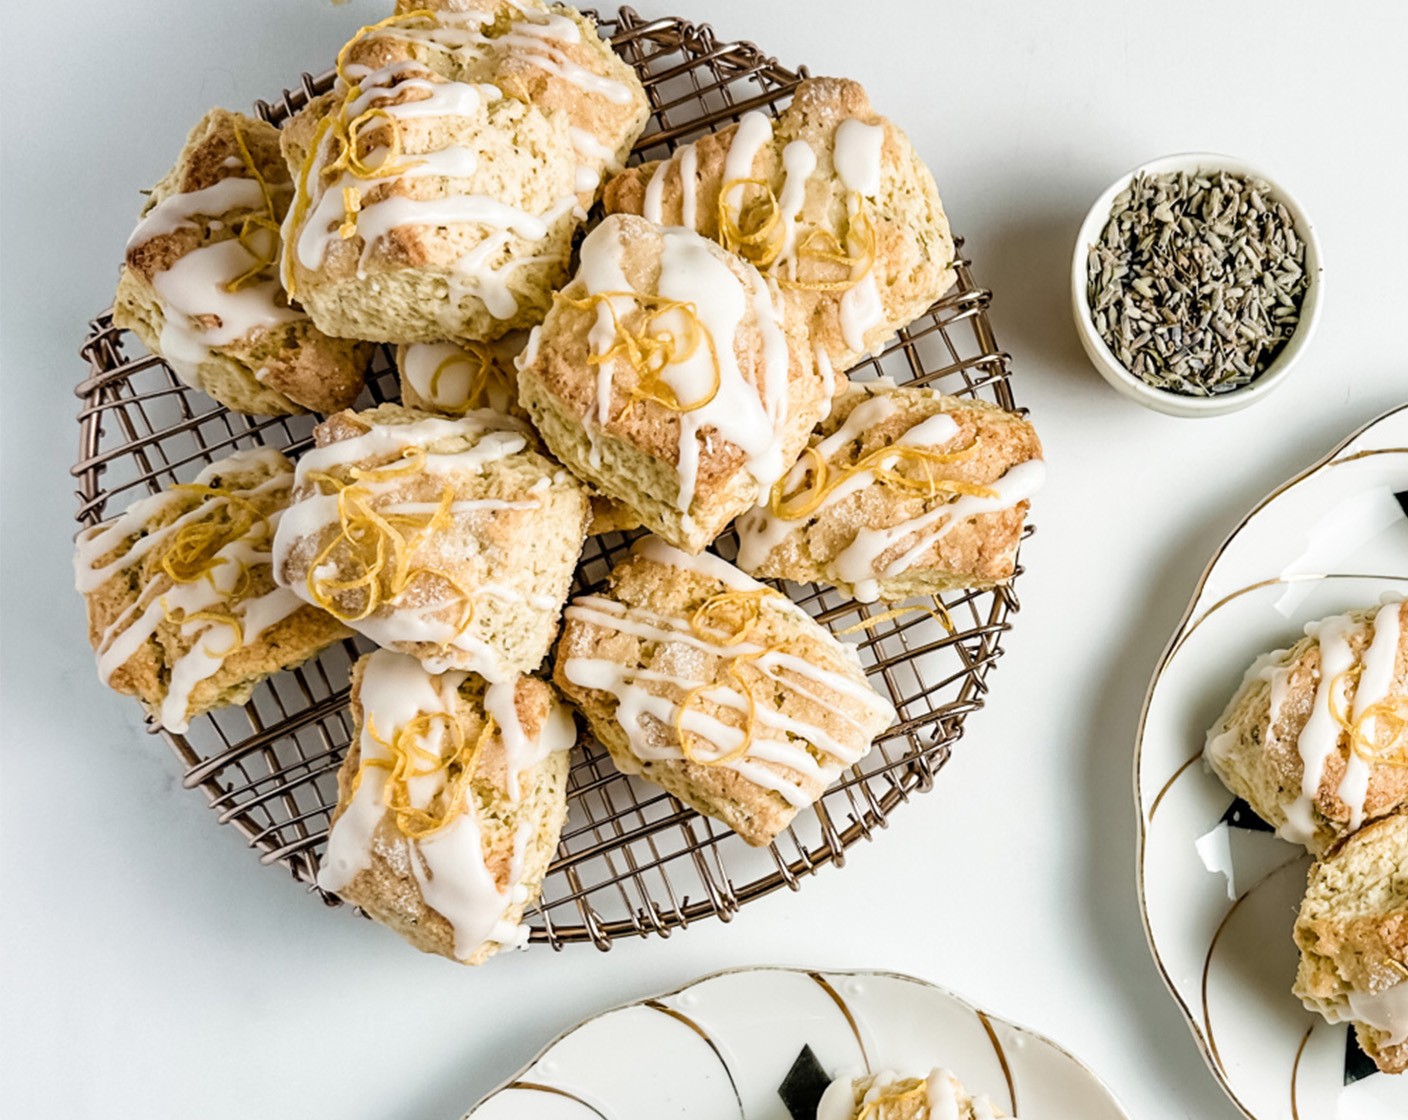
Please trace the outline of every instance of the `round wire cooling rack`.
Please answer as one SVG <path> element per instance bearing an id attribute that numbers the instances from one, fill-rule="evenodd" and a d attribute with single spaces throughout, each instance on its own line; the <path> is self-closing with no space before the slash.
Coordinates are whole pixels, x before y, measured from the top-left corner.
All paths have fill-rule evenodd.
<path id="1" fill-rule="evenodd" d="M 686 807 L 659 788 L 616 772 L 605 750 L 587 735 L 579 743 L 569 779 L 569 816 L 537 910 L 530 915 L 531 940 L 555 946 L 587 940 L 606 950 L 616 937 L 668 932 L 710 914 L 728 921 L 743 903 L 799 882 L 884 826 L 895 807 L 931 787 L 970 713 L 979 709 L 1018 600 L 1011 584 L 991 590 L 952 592 L 941 597 L 952 628 L 923 612 L 877 621 L 859 634 L 858 647 L 871 681 L 893 701 L 899 718 L 869 753 L 767 849 L 752 849 L 726 828 Z M 248 703 L 199 718 L 184 736 L 161 731 L 186 768 L 184 785 L 205 791 L 220 822 L 237 827 L 266 864 L 280 864 L 332 906 L 339 902 L 314 886 L 336 798 L 336 773 L 353 732 L 348 703 L 350 665 L 371 645 L 356 638 L 260 685 Z M 189 479 L 206 464 L 240 447 L 270 444 L 295 456 L 310 445 L 315 417 L 245 417 L 186 387 L 159 358 L 127 355 L 129 340 L 108 312 L 93 320 L 81 352 L 91 371 L 76 391 L 81 400 L 79 461 L 74 468 L 80 525 L 91 526 L 139 497 Z M 626 7 L 599 25 L 644 83 L 654 113 L 632 161 L 665 157 L 677 144 L 735 121 L 747 110 L 779 113 L 807 69 L 788 70 L 747 42 L 720 43 L 708 26 L 673 18 L 646 20 Z M 1013 408 L 1007 356 L 998 349 L 987 315 L 992 293 L 975 285 L 960 240 L 955 286 L 878 357 L 866 360 L 851 376 L 883 376 Z M 782 589 L 834 633 L 881 613 L 818 585 L 785 584 Z M 573 594 L 598 588 L 633 536 L 609 533 L 586 541 Z M 277 126 L 333 83 L 328 72 L 255 109 Z M 390 347 L 380 346 L 374 357 L 361 407 L 396 398 L 397 382 Z M 737 543 L 730 532 L 716 546 L 730 557 Z"/>

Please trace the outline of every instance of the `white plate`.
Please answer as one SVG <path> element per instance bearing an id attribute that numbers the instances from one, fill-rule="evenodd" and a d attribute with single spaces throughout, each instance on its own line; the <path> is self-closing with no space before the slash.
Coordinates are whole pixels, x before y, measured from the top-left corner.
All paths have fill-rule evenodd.
<path id="1" fill-rule="evenodd" d="M 1304 1010 L 1290 992 L 1298 956 L 1290 935 L 1310 861 L 1302 849 L 1246 825 L 1257 822 L 1245 815 L 1228 822 L 1236 798 L 1200 762 L 1205 736 L 1257 654 L 1294 643 L 1306 622 L 1374 603 L 1385 593 L 1408 594 L 1408 517 L 1393 495 L 1408 490 L 1408 411 L 1406 406 L 1377 419 L 1315 466 L 1279 489 L 1254 509 L 1214 556 L 1150 684 L 1136 749 L 1135 788 L 1140 820 L 1139 889 L 1146 934 L 1164 979 L 1184 1012 L 1212 1071 L 1237 1106 L 1252 1120 L 1399 1120 L 1408 1115 L 1408 1078 L 1369 1073 L 1345 1026 L 1332 1026 Z"/>
<path id="2" fill-rule="evenodd" d="M 877 972 L 824 973 L 780 968 L 753 968 L 715 973 L 676 991 L 609 1011 L 590 1019 L 559 1037 L 519 1074 L 480 1102 L 465 1119 L 487 1120 L 790 1120 L 777 1090 L 806 1045 L 830 1076 L 888 1069 L 920 1074 L 937 1065 L 951 1069 L 971 1092 L 987 1094 L 999 1106 L 1027 1120 L 1128 1120 L 1127 1115 L 1091 1071 L 1049 1039 L 980 1011 L 949 992 L 908 976 Z"/>

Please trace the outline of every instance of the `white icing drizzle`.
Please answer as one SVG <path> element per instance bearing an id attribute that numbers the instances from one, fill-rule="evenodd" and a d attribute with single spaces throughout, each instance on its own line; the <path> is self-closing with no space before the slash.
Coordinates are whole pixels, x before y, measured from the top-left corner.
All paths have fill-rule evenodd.
<path id="1" fill-rule="evenodd" d="M 170 663 L 167 689 L 155 718 L 165 729 L 182 734 L 189 726 L 188 711 L 194 688 L 220 670 L 229 657 L 299 609 L 302 601 L 278 586 L 258 597 L 240 599 L 235 596 L 246 572 L 272 561 L 265 524 L 257 521 L 246 534 L 225 544 L 211 559 L 220 560 L 206 577 L 187 583 L 174 583 L 158 595 L 149 584 L 101 634 L 96 648 L 99 678 L 108 685 L 117 671 L 149 641 L 169 615 L 181 614 L 180 634 L 191 646 Z M 116 518 L 82 532 L 75 549 L 76 587 L 84 595 L 95 591 L 113 577 L 138 565 L 148 554 L 168 544 L 183 527 L 203 519 L 228 499 L 215 494 L 160 528 L 151 528 L 151 522 L 165 511 L 191 500 L 179 491 L 166 491 L 135 502 Z M 238 452 L 203 469 L 193 482 L 205 486 L 221 475 L 254 470 L 275 472 L 268 479 L 240 494 L 253 496 L 287 490 L 294 479 L 287 460 L 275 451 L 263 448 Z M 233 615 L 240 623 L 244 643 L 237 643 L 234 628 L 219 619 L 189 619 L 189 615 L 214 609 Z M 132 543 L 123 554 L 100 566 L 99 561 L 130 539 Z M 278 524 L 278 511 L 269 514 L 269 525 Z"/>
<path id="2" fill-rule="evenodd" d="M 255 179 L 231 176 L 199 190 L 174 194 L 160 201 L 141 219 L 127 242 L 127 248 L 131 249 L 155 238 L 186 228 L 200 228 L 193 218 L 200 216 L 216 219 L 233 210 L 257 211 L 263 207 L 264 197 L 259 183 Z M 235 166 L 242 167 L 242 161 L 236 160 Z"/>
<path id="3" fill-rule="evenodd" d="M 1408 1040 L 1408 981 L 1400 981 L 1393 986 L 1374 994 L 1352 991 L 1348 993 L 1349 1014 L 1348 1018 L 1384 1032 L 1389 1036 L 1380 1045 L 1387 1046 L 1397 1046 Z"/>
<path id="4" fill-rule="evenodd" d="M 783 226 L 783 240 L 773 268 L 785 268 L 790 278 L 795 279 L 796 222 L 805 200 L 807 181 L 817 167 L 817 155 L 807 142 L 799 139 L 788 143 L 782 151 L 784 179 L 778 202 L 778 208 Z"/>
<path id="5" fill-rule="evenodd" d="M 861 528 L 850 545 L 836 556 L 831 566 L 838 580 L 854 586 L 856 599 L 863 602 L 873 601 L 879 596 L 878 578 L 893 578 L 906 570 L 948 532 L 973 517 L 1010 510 L 1033 495 L 1044 482 L 1045 466 L 1041 459 L 1033 459 L 1015 465 L 996 481 L 984 485 L 996 493 L 991 498 L 965 494 L 916 517 L 887 528 Z M 893 547 L 912 536 L 918 537 L 915 543 L 880 568 L 879 559 Z"/>
<path id="6" fill-rule="evenodd" d="M 423 713 L 455 713 L 456 692 L 467 675 L 458 671 L 433 676 L 414 658 L 382 650 L 370 654 L 364 666 L 359 695 L 363 716 L 358 742 L 362 763 L 359 785 L 330 833 L 317 884 L 325 890 L 339 893 L 372 864 L 372 837 L 386 813 L 385 794 L 388 770 L 365 765 L 369 759 L 389 759 L 391 753 L 370 733 L 373 724 L 379 737 L 391 743 L 414 718 Z M 532 833 L 531 821 L 517 831 L 507 884 L 500 888 L 486 864 L 481 832 L 472 796 L 464 809 L 444 829 L 419 840 L 407 839 L 410 869 L 425 903 L 448 921 L 454 932 L 454 954 L 466 960 L 487 942 L 513 948 L 526 941 L 527 929 L 507 919 L 508 909 L 525 901 L 528 892 L 522 882 L 523 856 Z M 440 770 L 431 775 L 409 780 L 407 787 L 413 807 L 426 808 L 443 786 L 446 772 Z M 417 746 L 441 759 L 454 742 L 438 719 L 417 740 Z M 506 767 L 517 787 L 516 764 L 528 757 L 527 741 L 515 719 L 516 734 L 505 735 Z"/>
<path id="7" fill-rule="evenodd" d="M 694 145 L 687 145 L 677 153 L 681 190 L 681 224 L 689 229 L 698 231 L 697 210 L 697 150 Z"/>
<path id="8" fill-rule="evenodd" d="M 1394 602 L 1381 607 L 1374 617 L 1372 639 L 1364 653 L 1350 722 L 1355 725 L 1370 708 L 1387 698 L 1393 685 L 1400 640 L 1400 603 Z M 1349 749 L 1345 769 L 1336 794 L 1350 810 L 1349 831 L 1355 831 L 1362 826 L 1370 778 L 1371 764 L 1355 750 Z"/>
<path id="9" fill-rule="evenodd" d="M 663 644 L 681 647 L 680 662 L 704 667 L 697 654 L 723 658 L 754 656 L 750 664 L 779 688 L 806 697 L 864 734 L 872 717 L 884 713 L 892 721 L 894 710 L 865 684 L 799 657 L 743 640 L 723 645 L 698 638 L 685 618 L 668 617 L 599 597 L 581 597 L 566 608 L 565 617 Z M 854 765 L 869 749 L 868 737 L 858 746 L 841 742 L 819 725 L 784 714 L 771 704 L 761 703 L 756 706 L 753 737 L 744 757 L 719 763 L 755 784 L 778 793 L 793 806 L 801 809 L 813 800 L 809 786 L 830 784 L 845 766 Z M 625 730 L 633 752 L 644 761 L 685 758 L 677 742 L 656 729 L 674 727 L 680 705 L 648 687 L 653 684 L 671 685 L 683 692 L 711 683 L 687 674 L 625 666 L 607 658 L 571 657 L 561 663 L 566 679 L 581 687 L 611 693 L 618 701 L 615 719 Z M 762 586 L 718 557 L 705 553 L 692 557 L 655 538 L 646 538 L 634 551 L 645 559 L 702 575 L 736 591 L 759 590 Z M 685 731 L 710 746 L 716 759 L 741 746 L 746 733 L 742 728 L 690 707 L 680 720 Z M 715 683 L 700 695 L 709 702 L 746 714 L 748 698 L 733 685 Z M 764 600 L 765 609 L 778 609 L 805 617 L 797 606 L 779 595 Z M 838 696 L 855 702 L 863 714 L 858 717 L 837 703 Z M 785 767 L 791 774 L 775 772 L 765 762 Z M 808 744 L 824 755 L 820 760 L 807 749 Z"/>
<path id="10" fill-rule="evenodd" d="M 489 464 L 527 448 L 526 426 L 510 417 L 482 408 L 453 420 L 432 418 L 405 424 L 372 424 L 366 433 L 307 451 L 297 463 L 293 502 L 279 520 L 273 543 L 274 571 L 281 579 L 295 548 L 316 549 L 324 534 L 339 525 L 338 495 L 324 492 L 313 479 L 318 474 L 372 460 L 388 462 L 409 447 L 425 451 L 423 475 L 457 477 L 479 473 Z M 382 646 L 425 644 L 441 646 L 444 655 L 421 655 L 421 661 L 432 671 L 469 668 L 491 681 L 504 680 L 502 657 L 491 644 L 457 628 L 445 615 L 447 608 L 459 606 L 459 599 L 451 592 L 448 596 L 414 604 L 396 600 L 384 604 L 370 616 L 348 624 Z M 475 518 L 502 506 L 484 500 L 463 503 L 464 508 L 450 511 L 451 518 Z M 405 480 L 395 477 L 381 481 L 363 480 L 357 484 L 377 496 L 399 488 Z M 469 440 L 469 446 L 457 451 L 437 450 L 434 445 L 448 439 Z M 306 580 L 298 578 L 289 586 L 296 595 L 311 602 Z M 515 503 L 513 508 L 534 508 L 541 501 L 524 499 L 530 506 Z M 425 593 L 417 583 L 417 597 Z"/>
<path id="11" fill-rule="evenodd" d="M 672 164 L 672 160 L 666 159 L 661 161 L 649 180 L 645 191 L 643 205 L 643 216 L 649 221 L 657 225 L 663 225 L 663 196 L 664 184 L 667 173 Z"/>
<path id="12" fill-rule="evenodd" d="M 848 211 L 853 229 L 864 199 L 873 197 L 879 192 L 881 180 L 881 154 L 884 136 L 883 127 L 848 118 L 837 127 L 834 142 L 833 163 L 838 175 L 851 194 L 848 200 Z M 865 334 L 884 321 L 884 308 L 877 281 L 874 263 L 858 259 L 853 266 L 853 276 L 858 279 L 842 295 L 839 305 L 840 326 L 845 346 L 859 354 L 866 351 Z M 848 251 L 855 253 L 858 247 L 848 243 Z M 848 242 L 854 239 L 848 233 Z"/>
<path id="13" fill-rule="evenodd" d="M 451 413 L 462 413 L 470 403 L 470 393 L 475 387 L 481 364 L 480 358 L 453 342 L 417 343 L 406 346 L 402 360 L 402 375 L 422 401 L 431 407 Z M 509 379 L 490 369 L 484 382 L 483 397 L 488 407 L 505 414 L 516 401 L 514 388 Z"/>
<path id="14" fill-rule="evenodd" d="M 1318 643 L 1320 655 L 1319 678 L 1310 714 L 1297 740 L 1297 750 L 1302 762 L 1301 790 L 1296 799 L 1286 807 L 1287 820 L 1277 831 L 1284 839 L 1307 845 L 1316 834 L 1315 803 L 1329 757 L 1337 751 L 1341 735 L 1341 727 L 1332 714 L 1331 706 L 1344 710 L 1343 674 L 1354 665 L 1354 655 L 1348 640 L 1358 627 L 1348 616 L 1336 616 L 1307 626 L 1304 632 Z"/>

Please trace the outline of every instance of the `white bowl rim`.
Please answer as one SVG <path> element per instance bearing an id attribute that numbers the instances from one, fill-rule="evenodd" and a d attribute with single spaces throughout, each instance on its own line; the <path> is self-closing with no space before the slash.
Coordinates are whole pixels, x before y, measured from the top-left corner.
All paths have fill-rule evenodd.
<path id="1" fill-rule="evenodd" d="M 1098 371 L 1116 390 L 1150 408 L 1180 416 L 1206 416 L 1226 414 L 1250 405 L 1282 384 L 1316 331 L 1320 314 L 1324 267 L 1318 235 L 1303 205 L 1280 181 L 1246 160 L 1217 153 L 1189 151 L 1167 155 L 1143 162 L 1117 178 L 1095 199 L 1080 227 L 1072 259 L 1072 300 L 1078 331 L 1087 354 Z M 1262 180 L 1270 186 L 1275 199 L 1286 206 L 1294 221 L 1296 232 L 1306 247 L 1305 269 L 1309 282 L 1302 300 L 1300 320 L 1295 331 L 1270 366 L 1245 386 L 1212 397 L 1200 397 L 1152 387 L 1124 367 L 1095 328 L 1086 292 L 1089 249 L 1108 221 L 1114 198 L 1139 174 L 1159 174 L 1181 170 L 1225 171 Z"/>

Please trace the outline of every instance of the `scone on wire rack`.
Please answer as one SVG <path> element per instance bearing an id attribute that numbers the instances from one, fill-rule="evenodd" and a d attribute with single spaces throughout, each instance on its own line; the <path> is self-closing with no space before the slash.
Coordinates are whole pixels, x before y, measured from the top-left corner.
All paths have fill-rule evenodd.
<path id="1" fill-rule="evenodd" d="M 532 336 L 518 363 L 520 399 L 555 457 L 606 495 L 630 507 L 646 527 L 676 546 L 695 554 L 716 538 L 736 515 L 751 507 L 795 461 L 829 398 L 829 388 L 815 368 L 801 327 L 785 318 L 773 291 L 749 263 L 690 231 L 660 227 L 631 215 L 606 218 L 582 243 L 580 269 Z"/>
<path id="2" fill-rule="evenodd" d="M 956 588 L 986 588 L 1011 579 L 1029 500 L 1045 478 L 1041 445 L 1029 421 L 987 403 L 946 396 L 934 390 L 877 381 L 852 384 L 814 434 L 802 458 L 757 506 L 738 519 L 738 566 L 756 576 L 828 584 L 861 601 L 894 601 Z"/>
<path id="3" fill-rule="evenodd" d="M 464 671 L 432 675 L 414 657 L 378 650 L 354 665 L 350 703 L 354 724 L 353 739 L 338 774 L 338 800 L 318 877 L 319 886 L 356 905 L 421 950 L 468 964 L 481 964 L 499 950 L 526 944 L 525 911 L 536 903 L 566 816 L 566 781 L 576 732 L 573 718 L 546 681 L 524 676 L 491 685 Z"/>
<path id="4" fill-rule="evenodd" d="M 583 188 L 608 160 L 597 156 L 585 173 L 578 147 L 591 137 L 570 113 L 525 99 L 535 70 L 571 86 L 586 105 L 626 100 L 632 120 L 645 116 L 633 106 L 641 92 L 633 74 L 598 41 L 590 24 L 537 4 L 498 1 L 409 10 L 361 30 L 338 54 L 336 87 L 301 110 L 283 131 L 283 147 L 296 179 L 283 262 L 284 284 L 329 333 L 392 342 L 490 339 L 539 321 L 567 272 L 572 236 L 593 193 Z M 608 137 L 614 149 L 627 130 Z"/>
<path id="5" fill-rule="evenodd" d="M 528 414 L 518 402 L 515 360 L 527 341 L 526 332 L 514 332 L 490 343 L 452 342 L 403 344 L 397 348 L 396 357 L 403 403 L 409 407 L 458 417 L 473 409 L 486 408 L 528 421 Z M 592 490 L 588 533 L 624 532 L 640 527 L 640 519 L 627 507 Z M 541 442 L 535 441 L 534 450 L 543 450 Z"/>
<path id="6" fill-rule="evenodd" d="M 714 554 L 689 555 L 654 537 L 645 537 L 610 574 L 608 586 L 601 594 L 578 597 L 566 608 L 553 679 L 577 706 L 620 770 L 648 778 L 705 815 L 721 820 L 751 845 L 767 845 L 845 770 L 867 756 L 874 738 L 894 721 L 894 708 L 869 685 L 853 648 L 840 642 L 782 594 L 756 582 Z"/>
<path id="7" fill-rule="evenodd" d="M 585 536 L 588 501 L 582 486 L 565 470 L 533 451 L 526 424 L 483 409 L 451 420 L 392 405 L 382 405 L 370 411 L 337 413 L 315 429 L 316 446 L 299 459 L 292 503 L 280 522 L 274 543 L 275 572 L 280 582 L 380 645 L 421 658 L 433 670 L 471 670 L 496 683 L 536 668 L 549 648 Z"/>
<path id="8" fill-rule="evenodd" d="M 152 352 L 162 357 L 182 381 L 236 411 L 255 414 L 326 413 L 350 406 L 360 393 L 371 348 L 360 343 L 324 335 L 302 309 L 290 304 L 277 279 L 281 225 L 293 196 L 289 173 L 280 153 L 277 130 L 265 121 L 215 108 L 194 127 L 174 167 L 150 192 L 140 220 L 128 242 L 113 309 L 113 323 L 134 332 Z"/>
<path id="9" fill-rule="evenodd" d="M 289 500 L 294 477 L 293 464 L 277 451 L 262 448 L 237 452 L 204 468 L 192 483 L 176 485 L 132 503 L 122 514 L 79 534 L 75 555 L 76 584 L 86 601 L 90 642 L 97 654 L 99 677 L 114 690 L 138 697 L 155 722 L 172 732 L 183 733 L 198 715 L 247 700 L 258 683 L 277 671 L 298 665 L 351 632 L 335 619 L 274 584 L 270 539 Z"/>
<path id="10" fill-rule="evenodd" d="M 659 223 L 694 229 L 746 258 L 784 289 L 792 312 L 805 323 L 816 346 L 820 365 L 840 373 L 881 348 L 899 329 L 916 319 L 955 282 L 954 244 L 933 177 L 899 127 L 875 112 L 861 84 L 843 78 L 804 79 L 779 119 L 750 111 L 735 125 L 678 148 L 670 158 L 629 169 L 609 182 L 604 197 L 607 211 L 638 214 Z"/>
<path id="11" fill-rule="evenodd" d="M 1002 1120 L 1009 1115 L 984 1095 L 971 1095 L 951 1071 L 936 1068 L 925 1077 L 906 1076 L 890 1071 L 855 1077 L 840 1077 L 828 1085 L 815 1110 L 816 1120 Z"/>
<path id="12" fill-rule="evenodd" d="M 1331 1022 L 1353 1022 L 1360 1048 L 1386 1073 L 1402 1073 L 1408 1066 L 1408 813 L 1401 811 L 1367 825 L 1346 840 L 1334 853 L 1312 866 L 1295 929 L 1295 940 L 1302 954 L 1293 991 L 1309 1009 L 1318 1012 Z"/>
<path id="13" fill-rule="evenodd" d="M 1305 628 L 1305 637 L 1287 650 L 1274 651 L 1256 660 L 1207 738 L 1204 756 L 1216 775 L 1282 836 L 1321 855 L 1366 823 L 1408 802 L 1408 603 L 1394 602 L 1314 622 Z"/>

